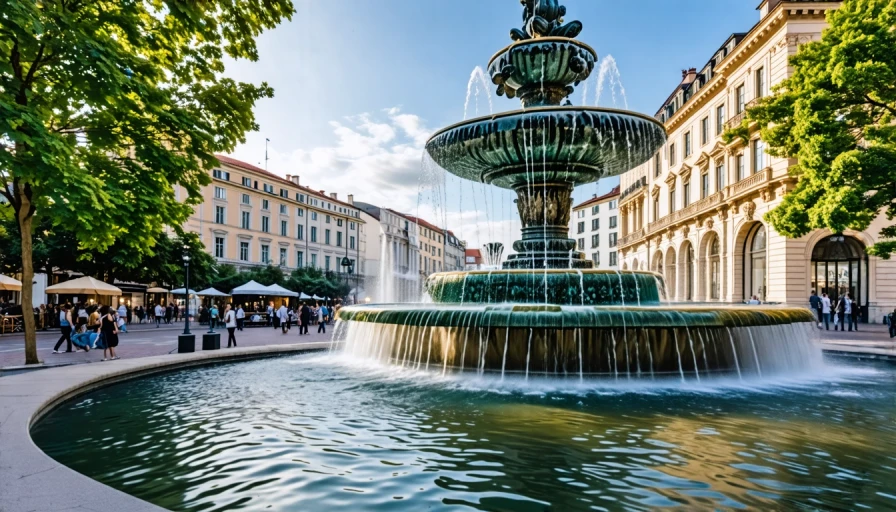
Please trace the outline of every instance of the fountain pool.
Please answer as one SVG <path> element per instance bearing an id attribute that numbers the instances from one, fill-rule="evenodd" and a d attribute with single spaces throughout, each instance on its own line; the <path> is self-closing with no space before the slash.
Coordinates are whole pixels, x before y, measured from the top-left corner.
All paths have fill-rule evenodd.
<path id="1" fill-rule="evenodd" d="M 710 383 L 694 381 L 523 380 L 522 376 L 446 376 L 357 360 L 333 352 L 181 370 L 113 385 L 67 402 L 43 418 L 31 431 L 36 443 L 59 462 L 115 488 L 175 511 L 224 510 L 404 511 L 439 510 L 542 511 L 550 510 L 747 509 L 757 510 L 850 509 L 892 510 L 896 507 L 896 456 L 890 448 L 896 443 L 896 373 L 892 365 L 828 366 L 812 374 L 785 378 L 719 377 Z"/>

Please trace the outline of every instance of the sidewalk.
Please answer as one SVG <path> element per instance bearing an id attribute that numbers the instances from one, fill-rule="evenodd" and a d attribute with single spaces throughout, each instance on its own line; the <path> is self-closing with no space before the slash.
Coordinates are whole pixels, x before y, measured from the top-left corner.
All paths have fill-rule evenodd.
<path id="1" fill-rule="evenodd" d="M 896 361 L 896 338 L 889 338 L 888 326 L 880 324 L 859 324 L 859 331 L 834 331 L 832 326 L 830 331 L 826 330 L 819 330 L 823 350 L 834 355 L 860 357 L 864 356 L 873 358 L 888 359 Z"/>
<path id="2" fill-rule="evenodd" d="M 120 334 L 116 353 L 124 359 L 154 356 L 176 352 L 178 335 L 183 332 L 184 324 L 179 323 L 157 327 L 153 324 L 134 324 L 129 328 L 129 332 Z M 317 326 L 309 327 L 309 335 L 298 336 L 298 328 L 293 327 L 287 335 L 282 335 L 279 329 L 260 327 L 247 328 L 235 333 L 239 347 L 248 347 L 319 342 L 329 342 L 334 326 L 328 325 L 326 334 L 317 332 Z M 75 364 L 101 362 L 103 355 L 102 350 L 52 354 L 52 350 L 60 335 L 59 329 L 47 331 L 39 331 L 37 338 L 38 356 L 43 362 L 44 367 L 64 366 Z M 4 335 L 0 340 L 0 375 L 24 365 L 24 334 Z M 207 325 L 200 326 L 191 322 L 191 333 L 196 336 L 196 352 L 201 351 L 202 335 L 209 330 Z M 215 329 L 221 336 L 221 349 L 226 351 L 227 341 L 227 329 Z M 61 352 L 67 350 L 64 342 L 60 347 Z"/>

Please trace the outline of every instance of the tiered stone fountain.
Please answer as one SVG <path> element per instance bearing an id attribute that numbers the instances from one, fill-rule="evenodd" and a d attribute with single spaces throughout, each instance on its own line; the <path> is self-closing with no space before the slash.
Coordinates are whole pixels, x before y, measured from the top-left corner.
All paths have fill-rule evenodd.
<path id="1" fill-rule="evenodd" d="M 652 117 L 622 110 L 571 106 L 567 97 L 593 70 L 598 57 L 594 49 L 575 39 L 583 28 L 579 21 L 564 24 L 565 9 L 555 0 L 524 0 L 524 28 L 510 31 L 514 43 L 492 56 L 488 68 L 499 95 L 519 98 L 524 108 L 458 123 L 434 134 L 425 149 L 438 165 L 459 177 L 513 190 L 522 224 L 522 238 L 513 244 L 514 251 L 500 270 L 444 273 L 431 276 L 425 284 L 434 304 L 368 305 L 342 309 L 335 339 L 350 353 L 420 369 L 516 372 L 526 375 L 568 375 L 604 374 L 640 377 L 669 373 L 681 376 L 721 372 L 758 374 L 802 366 L 820 356 L 805 332 L 814 319 L 807 309 L 733 307 L 717 309 L 661 305 L 663 278 L 656 273 L 596 270 L 567 235 L 574 187 L 619 174 L 646 162 L 666 141 L 664 126 Z"/>

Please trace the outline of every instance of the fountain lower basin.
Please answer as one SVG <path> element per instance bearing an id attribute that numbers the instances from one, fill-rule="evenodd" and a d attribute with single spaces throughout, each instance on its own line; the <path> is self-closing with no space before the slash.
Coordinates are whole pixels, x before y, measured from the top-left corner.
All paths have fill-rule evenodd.
<path id="1" fill-rule="evenodd" d="M 334 340 L 344 342 L 346 354 L 415 369 L 455 373 L 463 371 L 513 373 L 550 377 L 620 376 L 643 378 L 670 375 L 681 377 L 714 374 L 758 375 L 807 370 L 820 363 L 821 354 L 809 333 L 814 326 L 814 315 L 808 309 L 758 307 L 699 308 L 680 305 L 667 307 L 577 306 L 493 304 L 449 305 L 362 305 L 341 310 Z"/>

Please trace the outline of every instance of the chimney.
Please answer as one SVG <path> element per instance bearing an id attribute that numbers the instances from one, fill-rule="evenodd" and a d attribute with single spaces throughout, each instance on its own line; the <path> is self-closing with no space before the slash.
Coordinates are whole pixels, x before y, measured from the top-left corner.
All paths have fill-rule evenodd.
<path id="1" fill-rule="evenodd" d="M 337 193 L 333 192 L 335 193 L 330 193 L 330 197 L 335 200 L 338 200 Z"/>
<path id="2" fill-rule="evenodd" d="M 296 175 L 286 174 L 286 179 L 291 182 L 298 186 L 300 185 L 300 180 L 298 175 Z"/>
<path id="3" fill-rule="evenodd" d="M 354 205 L 353 198 L 353 194 L 348 194 L 347 198 L 347 202 L 352 205 Z"/>

